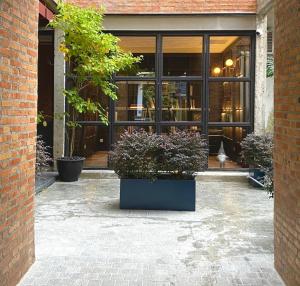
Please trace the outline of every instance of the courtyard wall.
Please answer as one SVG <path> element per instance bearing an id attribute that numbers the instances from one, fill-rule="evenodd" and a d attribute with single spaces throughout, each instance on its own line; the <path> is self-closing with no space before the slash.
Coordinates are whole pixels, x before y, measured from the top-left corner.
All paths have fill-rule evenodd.
<path id="1" fill-rule="evenodd" d="M 20 279 L 34 261 L 34 196 L 35 174 L 36 112 L 37 104 L 37 61 L 38 37 L 37 33 L 38 27 L 38 0 L 1 0 L 0 5 L 0 284 L 4 286 L 16 285 Z"/>
<path id="2" fill-rule="evenodd" d="M 275 167 L 275 266 L 287 285 L 293 286 L 300 285 L 300 4 L 299 0 L 277 0 L 275 11 L 275 149 L 274 153 Z"/>

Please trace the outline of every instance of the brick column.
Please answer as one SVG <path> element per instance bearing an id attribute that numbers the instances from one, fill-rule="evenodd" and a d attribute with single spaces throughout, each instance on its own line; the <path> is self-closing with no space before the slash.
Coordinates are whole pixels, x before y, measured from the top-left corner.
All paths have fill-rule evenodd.
<path id="1" fill-rule="evenodd" d="M 275 266 L 287 285 L 295 286 L 300 284 L 300 0 L 276 0 L 275 17 L 275 149 L 274 153 L 275 165 Z"/>
<path id="2" fill-rule="evenodd" d="M 37 100 L 37 60 L 38 38 L 37 34 L 38 24 L 38 0 L 0 0 L 0 7 L 0 284 L 4 286 L 16 285 L 20 279 L 34 261 L 34 200 L 35 166 L 36 118 Z"/>

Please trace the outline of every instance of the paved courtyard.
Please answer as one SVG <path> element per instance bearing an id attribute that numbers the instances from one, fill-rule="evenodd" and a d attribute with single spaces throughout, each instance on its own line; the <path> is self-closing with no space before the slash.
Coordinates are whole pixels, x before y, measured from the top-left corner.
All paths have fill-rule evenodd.
<path id="1" fill-rule="evenodd" d="M 273 200 L 263 191 L 252 188 L 245 182 L 235 182 L 197 181 L 197 212 L 151 211 L 140 211 L 120 210 L 118 205 L 119 187 L 119 179 L 82 179 L 74 183 L 57 182 L 36 196 L 36 262 L 21 282 L 21 286 L 29 285 L 72 286 L 83 285 L 120 286 L 151 285 L 155 286 L 170 285 L 182 286 L 205 285 L 268 285 L 272 286 L 283 285 L 273 266 Z"/>

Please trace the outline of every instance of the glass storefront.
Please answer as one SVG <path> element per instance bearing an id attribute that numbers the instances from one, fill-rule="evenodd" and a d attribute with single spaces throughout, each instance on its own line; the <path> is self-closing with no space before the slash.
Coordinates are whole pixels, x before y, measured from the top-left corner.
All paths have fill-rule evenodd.
<path id="1" fill-rule="evenodd" d="M 162 121 L 201 121 L 201 112 L 202 90 L 202 86 L 201 82 L 193 81 L 163 81 L 162 84 Z"/>
<path id="2" fill-rule="evenodd" d="M 208 164 L 210 168 L 219 168 L 218 154 L 221 149 L 228 157 L 224 168 L 238 168 L 243 167 L 240 157 L 240 142 L 253 128 L 254 76 L 254 44 L 255 32 L 246 32 L 239 35 L 226 33 L 222 34 L 197 33 L 132 33 L 117 34 L 121 48 L 143 58 L 141 62 L 130 69 L 122 72 L 115 76 L 118 98 L 115 102 L 110 100 L 97 89 L 86 90 L 84 96 L 99 100 L 109 118 L 109 125 L 105 126 L 98 122 L 95 115 L 81 115 L 81 122 L 83 126 L 76 134 L 76 154 L 88 157 L 84 167 L 91 168 L 103 168 L 108 167 L 107 163 L 108 153 L 124 131 L 130 132 L 141 128 L 149 132 L 155 132 L 162 134 L 173 132 L 177 129 L 185 129 L 194 132 L 199 132 L 207 137 L 209 142 L 210 155 Z"/>
<path id="3" fill-rule="evenodd" d="M 209 122 L 250 122 L 250 86 L 249 82 L 209 82 Z"/>
<path id="4" fill-rule="evenodd" d="M 199 126 L 183 126 L 177 125 L 179 126 L 162 126 L 161 129 L 161 134 L 169 134 L 174 133 L 178 130 L 184 130 L 190 132 L 196 132 L 201 134 L 201 127 Z"/>
<path id="5" fill-rule="evenodd" d="M 122 81 L 124 82 L 117 82 L 118 92 L 118 99 L 115 103 L 115 122 L 122 121 L 155 121 L 155 112 L 156 90 L 155 82 L 145 81 L 132 81 L 128 82 Z"/>
<path id="6" fill-rule="evenodd" d="M 108 164 L 108 152 L 110 148 L 109 132 L 109 128 L 107 126 L 99 125 L 83 125 L 77 128 L 75 137 L 74 156 L 82 156 L 86 158 L 84 162 L 84 168 L 107 168 Z"/>
<path id="7" fill-rule="evenodd" d="M 142 56 L 142 61 L 131 68 L 125 71 L 120 72 L 117 76 L 127 76 L 150 77 L 155 77 L 156 71 L 156 37 L 154 36 L 118 36 L 120 40 L 119 45 L 123 50 L 127 52 L 131 52 L 135 56 Z"/>
<path id="8" fill-rule="evenodd" d="M 209 150 L 209 168 L 220 168 L 220 161 L 218 157 L 219 154 L 225 154 L 227 157 L 225 163 L 223 167 L 227 169 L 233 169 L 237 168 L 244 167 L 241 161 L 240 155 L 239 155 L 241 151 L 240 142 L 244 139 L 247 134 L 247 129 L 240 127 L 217 127 L 213 128 L 209 128 L 208 132 Z"/>
<path id="9" fill-rule="evenodd" d="M 202 73 L 202 51 L 203 43 L 202 37 L 196 36 L 165 36 L 162 40 L 163 67 L 163 76 L 200 76 Z"/>
<path id="10" fill-rule="evenodd" d="M 210 39 L 210 65 L 209 69 L 211 77 L 250 77 L 250 49 L 251 37 L 242 36 L 211 36 Z"/>

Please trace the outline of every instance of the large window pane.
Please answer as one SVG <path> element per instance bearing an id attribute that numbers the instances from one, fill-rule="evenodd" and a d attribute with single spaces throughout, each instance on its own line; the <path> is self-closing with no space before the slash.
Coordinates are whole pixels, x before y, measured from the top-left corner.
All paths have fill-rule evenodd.
<path id="1" fill-rule="evenodd" d="M 249 82 L 210 82 L 209 87 L 209 122 L 250 122 L 250 86 Z"/>
<path id="2" fill-rule="evenodd" d="M 86 87 L 80 92 L 81 96 L 87 100 L 90 99 L 91 101 L 100 103 L 107 117 L 108 117 L 109 109 L 109 98 L 108 96 L 103 94 L 100 87 L 96 87 L 91 85 Z M 87 113 L 83 114 L 79 114 L 78 116 L 78 120 L 83 121 L 98 121 L 99 117 L 98 113 L 92 114 L 94 113 Z"/>
<path id="3" fill-rule="evenodd" d="M 214 36 L 210 38 L 210 75 L 214 77 L 250 77 L 250 37 L 246 36 L 241 37 L 239 36 Z"/>
<path id="4" fill-rule="evenodd" d="M 85 125 L 80 128 L 76 128 L 75 142 L 75 146 L 74 155 L 81 156 L 85 157 L 87 159 L 84 162 L 84 167 L 89 168 L 107 168 L 108 166 L 109 137 L 109 126 L 87 126 Z"/>
<path id="5" fill-rule="evenodd" d="M 140 81 L 128 82 L 123 81 L 121 82 L 117 82 L 118 90 L 118 99 L 115 104 L 115 121 L 155 121 L 155 83 L 153 82 Z"/>
<path id="6" fill-rule="evenodd" d="M 162 121 L 201 121 L 201 116 L 202 112 L 201 108 L 202 90 L 202 82 L 196 81 L 165 81 L 162 85 Z"/>
<path id="7" fill-rule="evenodd" d="M 114 142 L 116 142 L 121 139 L 120 138 L 123 133 L 127 131 L 127 132 L 131 133 L 135 130 L 140 130 L 142 129 L 149 133 L 155 133 L 155 127 L 153 126 L 115 126 L 114 131 Z"/>
<path id="8" fill-rule="evenodd" d="M 202 73 L 202 53 L 203 41 L 202 37 L 196 36 L 186 36 L 174 37 L 163 37 L 163 44 L 162 48 L 163 54 L 163 76 L 200 76 Z"/>
<path id="9" fill-rule="evenodd" d="M 219 127 L 214 128 L 209 128 L 209 168 L 220 168 L 220 162 L 217 156 L 222 153 L 227 156 L 224 166 L 224 168 L 240 168 L 246 166 L 242 165 L 240 153 L 241 152 L 241 148 L 240 144 L 243 139 L 247 134 L 246 129 L 241 127 Z"/>
<path id="10" fill-rule="evenodd" d="M 156 44 L 156 37 L 152 36 L 151 37 L 141 36 L 119 36 L 120 41 L 119 44 L 122 49 L 127 52 L 131 52 L 135 56 L 144 56 L 140 63 L 136 64 L 131 68 L 121 72 L 117 75 L 127 76 L 154 77 L 155 75 L 155 66 Z"/>

